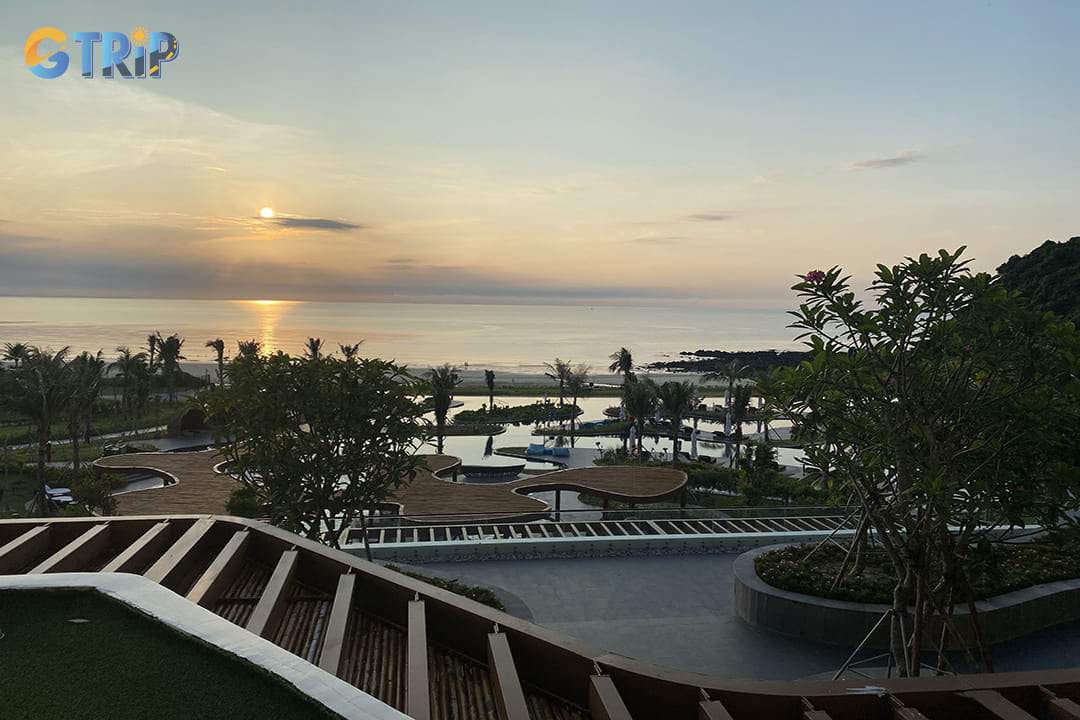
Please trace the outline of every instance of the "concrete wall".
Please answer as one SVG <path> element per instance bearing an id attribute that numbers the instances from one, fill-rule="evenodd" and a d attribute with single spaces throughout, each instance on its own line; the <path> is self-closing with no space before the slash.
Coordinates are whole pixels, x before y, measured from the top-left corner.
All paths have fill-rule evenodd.
<path id="1" fill-rule="evenodd" d="M 774 588 L 759 578 L 754 569 L 754 558 L 782 544 L 751 550 L 740 555 L 734 563 L 734 602 L 736 614 L 751 625 L 812 641 L 856 647 L 891 606 L 849 602 L 819 598 Z M 977 602 L 976 608 L 986 644 L 992 645 L 1029 634 L 1048 627 L 1080 618 L 1080 578 L 1035 586 Z M 956 629 L 971 643 L 973 636 L 971 619 L 967 606 L 955 609 Z M 887 649 L 889 636 L 888 621 L 876 631 L 867 647 Z M 936 622 L 931 631 L 936 636 L 940 631 Z"/>

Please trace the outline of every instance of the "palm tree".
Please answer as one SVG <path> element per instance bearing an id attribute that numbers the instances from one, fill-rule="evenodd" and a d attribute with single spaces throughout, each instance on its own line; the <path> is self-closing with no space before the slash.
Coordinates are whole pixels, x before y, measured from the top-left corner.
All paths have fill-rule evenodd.
<path id="1" fill-rule="evenodd" d="M 735 460 L 740 454 L 743 438 L 742 425 L 748 413 L 752 390 L 751 386 L 747 385 L 740 385 L 735 387 L 731 405 L 732 420 L 734 427 L 734 432 L 736 443 L 735 453 L 729 462 L 729 466 L 734 466 Z"/>
<path id="2" fill-rule="evenodd" d="M 436 419 L 437 453 L 442 455 L 443 449 L 443 440 L 447 415 L 448 411 L 453 399 L 453 389 L 463 381 L 458 374 L 457 368 L 447 363 L 437 368 L 432 368 L 425 374 L 432 388 L 434 400 L 434 407 Z"/>
<path id="3" fill-rule="evenodd" d="M 734 396 L 734 389 L 736 381 L 750 367 L 747 365 L 740 365 L 737 357 L 730 361 L 726 371 L 718 373 L 714 372 L 707 373 L 702 376 L 702 381 L 712 381 L 726 378 L 728 381 L 728 388 L 725 399 L 726 410 L 725 429 L 725 435 L 730 435 L 732 431 L 732 403 Z"/>
<path id="4" fill-rule="evenodd" d="M 571 395 L 573 400 L 572 405 L 572 412 L 570 420 L 570 425 L 571 447 L 574 446 L 575 425 L 577 410 L 576 405 L 578 398 L 584 395 L 588 392 L 589 388 L 587 383 L 588 373 L 591 368 L 586 365 L 579 365 L 578 367 L 570 371 L 566 379 L 566 388 Z"/>
<path id="5" fill-rule="evenodd" d="M 218 382 L 219 386 L 224 386 L 224 381 L 225 343 L 221 338 L 217 338 L 206 342 L 205 347 L 215 349 L 216 355 Z"/>
<path id="6" fill-rule="evenodd" d="M 315 361 L 320 360 L 323 342 L 320 338 L 309 337 L 305 345 L 305 357 Z"/>
<path id="7" fill-rule="evenodd" d="M 484 371 L 485 373 L 485 382 L 489 392 L 489 414 L 493 412 L 494 408 L 494 399 L 493 399 L 495 384 L 495 374 L 493 370 L 488 369 Z"/>
<path id="8" fill-rule="evenodd" d="M 179 370 L 179 360 L 187 359 L 180 353 L 184 340 L 174 333 L 167 338 L 162 338 L 159 333 L 157 338 L 158 358 L 166 384 L 168 395 L 170 402 L 175 402 L 175 380 Z"/>
<path id="9" fill-rule="evenodd" d="M 27 357 L 29 347 L 23 343 L 5 343 L 3 359 L 14 362 L 14 369 L 18 370 L 21 362 Z"/>
<path id="10" fill-rule="evenodd" d="M 544 363 L 549 370 L 545 375 L 550 378 L 558 381 L 560 394 L 559 407 L 563 407 L 565 394 L 565 384 L 568 376 L 571 372 L 571 364 L 556 358 L 554 364 L 550 363 Z"/>
<path id="11" fill-rule="evenodd" d="M 254 339 L 246 341 L 238 341 L 238 355 L 244 357 L 251 357 L 258 356 L 261 351 L 261 343 Z"/>
<path id="12" fill-rule="evenodd" d="M 110 372 L 115 370 L 121 381 L 121 403 L 125 418 L 130 420 L 134 403 L 134 396 L 140 383 L 147 381 L 149 377 L 149 371 L 147 365 L 147 354 L 140 352 L 134 353 L 126 346 L 116 347 L 118 354 L 117 360 L 109 364 L 108 368 Z"/>
<path id="13" fill-rule="evenodd" d="M 360 345 L 364 342 L 363 340 L 351 345 L 339 344 L 339 348 L 343 356 L 346 361 L 352 360 L 356 358 L 358 354 Z"/>
<path id="14" fill-rule="evenodd" d="M 667 381 L 658 387 L 657 395 L 661 409 L 670 419 L 672 429 L 671 433 L 673 446 L 673 466 L 677 465 L 678 459 L 678 442 L 681 429 L 682 418 L 691 411 L 696 400 L 697 392 L 696 386 L 688 381 L 679 382 Z"/>
<path id="15" fill-rule="evenodd" d="M 46 498 L 45 484 L 46 480 L 45 471 L 47 447 L 53 422 L 62 416 L 67 407 L 70 397 L 70 387 L 66 372 L 66 358 L 69 348 L 65 347 L 54 353 L 29 345 L 19 370 L 15 375 L 15 395 L 13 399 L 16 408 L 31 419 L 38 445 L 36 504 L 39 513 L 46 516 L 49 511 Z"/>
<path id="16" fill-rule="evenodd" d="M 630 382 L 634 375 L 632 370 L 633 364 L 631 351 L 624 347 L 608 356 L 613 361 L 608 367 L 609 372 L 616 372 L 623 375 L 623 384 L 625 385 Z"/>
<path id="17" fill-rule="evenodd" d="M 628 414 L 631 418 L 637 432 L 637 447 L 639 462 L 643 459 L 642 446 L 644 434 L 644 427 L 646 419 L 655 413 L 657 402 L 654 383 L 634 380 L 624 385 L 623 390 L 623 399 Z"/>
<path id="18" fill-rule="evenodd" d="M 148 338 L 149 360 L 149 367 L 151 375 L 156 371 L 155 357 L 155 353 L 157 349 L 157 344 L 160 337 L 160 332 L 149 335 Z"/>
<path id="19" fill-rule="evenodd" d="M 66 369 L 70 392 L 67 410 L 69 425 L 69 434 L 72 442 L 73 458 L 73 467 L 76 472 L 80 469 L 80 450 L 79 439 L 83 432 L 84 426 L 89 424 L 94 407 L 100 395 L 101 383 L 104 376 L 105 363 L 101 358 L 101 351 L 94 355 L 84 351 L 69 362 Z"/>

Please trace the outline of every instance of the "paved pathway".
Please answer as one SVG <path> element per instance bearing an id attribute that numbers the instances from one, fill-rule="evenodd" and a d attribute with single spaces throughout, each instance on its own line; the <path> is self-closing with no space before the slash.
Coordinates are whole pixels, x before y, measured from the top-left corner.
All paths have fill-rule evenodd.
<path id="1" fill-rule="evenodd" d="M 430 563 L 416 566 L 422 571 L 429 568 L 466 582 L 495 585 L 508 591 L 527 606 L 535 622 L 621 654 L 660 665 L 730 677 L 789 680 L 824 674 L 829 678 L 840 667 L 852 649 L 805 642 L 750 627 L 733 615 L 732 566 L 736 554 L 591 558 Z M 994 647 L 993 654 L 997 671 L 1080 667 L 1080 622 L 1073 622 Z"/>

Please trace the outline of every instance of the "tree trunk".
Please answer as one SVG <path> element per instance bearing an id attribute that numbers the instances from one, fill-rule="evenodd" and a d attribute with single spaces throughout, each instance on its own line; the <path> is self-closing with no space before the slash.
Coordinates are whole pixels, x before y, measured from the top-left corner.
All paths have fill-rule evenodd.
<path id="1" fill-rule="evenodd" d="M 906 677 L 910 675 L 907 650 L 905 640 L 906 635 L 902 625 L 903 618 L 907 615 L 908 602 L 912 577 L 911 568 L 907 567 L 905 571 L 905 578 L 895 586 L 892 608 L 893 612 L 890 625 L 890 651 L 894 662 L 901 677 Z"/>
<path id="2" fill-rule="evenodd" d="M 47 434 L 43 436 L 39 436 L 37 470 L 37 487 L 35 500 L 39 516 L 44 517 L 48 517 L 50 513 L 50 509 L 48 505 L 46 489 L 46 477 L 45 473 L 46 461 L 46 446 L 48 442 Z"/>
<path id="3" fill-rule="evenodd" d="M 367 527 L 366 508 L 361 508 L 359 515 L 362 533 L 364 550 L 368 561 L 373 561 L 373 559 L 368 536 Z"/>
<path id="4" fill-rule="evenodd" d="M 864 514 L 860 519 L 855 534 L 847 551 L 830 589 L 834 591 L 838 588 L 854 555 L 855 558 L 855 567 L 852 571 L 852 575 L 858 575 L 860 571 L 858 567 L 859 559 L 862 554 L 861 549 L 865 542 L 865 534 L 868 527 L 868 517 Z"/>
<path id="5" fill-rule="evenodd" d="M 73 470 L 78 473 L 80 466 L 80 457 L 79 426 L 73 422 L 69 427 L 71 435 L 73 457 L 72 461 L 73 465 Z"/>

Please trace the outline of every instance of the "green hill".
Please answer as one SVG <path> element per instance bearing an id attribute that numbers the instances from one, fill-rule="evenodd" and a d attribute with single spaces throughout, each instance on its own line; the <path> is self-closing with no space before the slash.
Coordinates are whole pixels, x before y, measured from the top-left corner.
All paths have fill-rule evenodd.
<path id="1" fill-rule="evenodd" d="M 1011 290 L 1018 290 L 1024 295 L 1030 308 L 1053 312 L 1061 318 L 1080 325 L 1080 237 L 1074 237 L 1065 242 L 1048 241 L 1025 256 L 1014 255 L 997 270 L 1006 286 Z"/>

